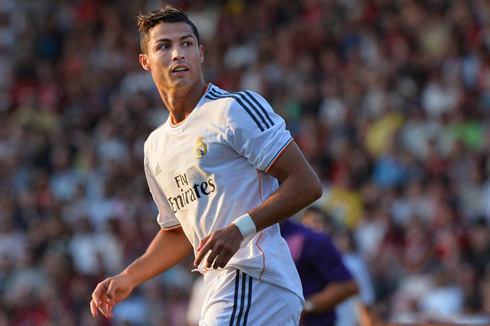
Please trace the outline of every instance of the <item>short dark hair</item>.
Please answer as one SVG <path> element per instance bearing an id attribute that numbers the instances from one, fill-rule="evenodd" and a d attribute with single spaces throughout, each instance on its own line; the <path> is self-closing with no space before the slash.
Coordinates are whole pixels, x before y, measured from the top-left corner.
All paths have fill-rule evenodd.
<path id="1" fill-rule="evenodd" d="M 184 22 L 191 26 L 192 30 L 196 37 L 198 43 L 200 46 L 200 38 L 199 33 L 197 28 L 194 24 L 188 17 L 181 9 L 168 4 L 166 4 L 161 8 L 150 12 L 146 14 L 141 13 L 136 17 L 139 28 L 140 36 L 140 43 L 141 51 L 146 54 L 148 53 L 148 47 L 149 35 L 152 28 L 160 23 L 171 23 Z"/>

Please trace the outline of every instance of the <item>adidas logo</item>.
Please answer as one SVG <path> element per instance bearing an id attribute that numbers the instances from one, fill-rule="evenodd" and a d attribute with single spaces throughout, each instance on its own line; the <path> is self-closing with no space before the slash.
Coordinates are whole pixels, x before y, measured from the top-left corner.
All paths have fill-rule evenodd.
<path id="1" fill-rule="evenodd" d="M 157 165 L 155 169 L 155 176 L 159 176 L 157 175 L 160 174 L 162 171 L 158 162 Z"/>

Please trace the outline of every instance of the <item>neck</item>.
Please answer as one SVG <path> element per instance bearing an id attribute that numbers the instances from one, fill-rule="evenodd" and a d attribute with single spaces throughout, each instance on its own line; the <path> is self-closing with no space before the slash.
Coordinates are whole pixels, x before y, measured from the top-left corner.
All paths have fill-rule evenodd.
<path id="1" fill-rule="evenodd" d="M 177 88 L 169 89 L 159 92 L 164 103 L 171 115 L 171 120 L 172 124 L 178 124 L 185 120 L 192 112 L 203 95 L 207 87 L 207 85 L 202 78 L 200 80 L 188 88 Z"/>

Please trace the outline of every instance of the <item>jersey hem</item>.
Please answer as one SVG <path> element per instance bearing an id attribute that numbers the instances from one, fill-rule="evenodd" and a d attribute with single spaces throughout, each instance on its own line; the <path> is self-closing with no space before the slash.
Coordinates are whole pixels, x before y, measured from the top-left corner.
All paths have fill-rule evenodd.
<path id="1" fill-rule="evenodd" d="M 178 226 L 173 226 L 169 228 L 162 228 L 163 231 L 169 231 L 181 228 L 183 227 L 180 225 L 176 225 Z"/>
<path id="2" fill-rule="evenodd" d="M 291 137 L 286 143 L 279 151 L 268 165 L 264 171 L 267 172 L 269 172 L 272 167 L 277 160 L 282 154 L 289 146 L 289 145 L 295 140 Z"/>

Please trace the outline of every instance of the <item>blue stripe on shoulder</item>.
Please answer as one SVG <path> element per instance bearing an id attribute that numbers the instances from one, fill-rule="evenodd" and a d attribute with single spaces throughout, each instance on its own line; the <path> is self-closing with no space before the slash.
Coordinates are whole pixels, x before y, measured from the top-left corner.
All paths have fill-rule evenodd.
<path id="1" fill-rule="evenodd" d="M 245 90 L 245 92 L 238 92 L 230 93 L 240 96 L 243 100 L 249 104 L 249 105 L 255 112 L 260 118 L 264 124 L 267 129 L 271 128 L 270 127 L 264 117 L 260 112 L 257 107 L 257 104 L 261 109 L 261 110 L 265 112 L 265 110 L 259 102 L 249 93 L 247 94 Z M 255 104 L 251 103 L 250 101 L 245 94 L 246 94 L 255 102 Z M 269 116 L 269 120 L 271 121 L 271 125 L 274 125 L 272 121 Z"/>
<path id="2" fill-rule="evenodd" d="M 247 98 L 243 92 L 237 93 L 220 93 L 213 89 L 208 92 L 209 93 L 205 97 L 208 99 L 216 100 L 222 98 L 231 98 L 235 99 L 240 106 L 247 112 L 257 125 L 260 130 L 263 131 L 270 128 L 270 126 L 267 122 L 264 117 L 260 112 L 255 104 L 254 104 Z M 252 97 L 250 97 L 254 102 L 260 105 L 257 100 Z M 258 116 L 262 122 L 262 123 L 258 120 L 256 116 Z M 250 108 L 257 114 L 255 115 L 254 115 Z M 268 116 L 267 114 L 268 120 L 272 121 Z M 265 111 L 264 107 L 260 108 Z M 274 125 L 273 121 L 270 125 Z M 248 105 L 248 106 L 244 103 L 245 101 Z"/>
<path id="3" fill-rule="evenodd" d="M 271 124 L 273 127 L 274 123 L 273 121 L 270 117 L 267 111 L 253 95 L 253 94 L 250 93 L 252 92 L 246 91 L 243 92 L 248 95 L 260 108 Z"/>

